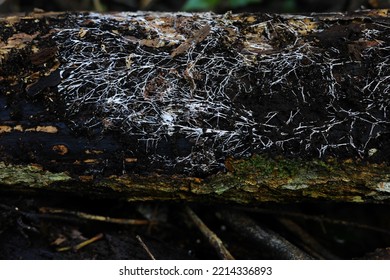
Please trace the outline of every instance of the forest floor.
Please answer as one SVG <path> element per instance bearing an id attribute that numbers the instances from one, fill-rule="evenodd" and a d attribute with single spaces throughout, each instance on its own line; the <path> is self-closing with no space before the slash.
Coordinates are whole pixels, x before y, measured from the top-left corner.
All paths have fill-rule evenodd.
<path id="1" fill-rule="evenodd" d="M 207 227 L 221 239 L 234 258 L 239 259 L 282 259 L 292 257 L 281 253 L 279 245 L 259 239 L 255 232 L 252 237 L 245 232 L 246 223 L 233 225 L 223 217 L 225 213 L 233 211 L 240 216 L 248 217 L 255 222 L 258 227 L 257 231 L 261 236 L 261 229 L 271 233 L 266 239 L 275 235 L 315 259 L 390 259 L 390 223 L 388 217 L 390 205 L 380 204 L 360 204 L 308 203 L 283 205 L 277 204 L 265 204 L 258 207 L 246 207 L 238 205 L 228 205 L 190 204 L 167 202 L 133 203 L 60 195 L 46 196 L 5 195 L 0 193 L 0 259 L 151 259 L 144 245 L 156 259 L 221 259 L 219 251 L 208 242 L 208 237 L 201 233 L 200 229 L 193 221 L 186 210 L 189 205 Z M 120 219 L 108 221 L 108 217 Z M 135 221 L 146 224 L 136 225 Z M 107 221 L 100 221 L 104 216 Z M 123 224 L 125 220 L 130 224 Z"/>

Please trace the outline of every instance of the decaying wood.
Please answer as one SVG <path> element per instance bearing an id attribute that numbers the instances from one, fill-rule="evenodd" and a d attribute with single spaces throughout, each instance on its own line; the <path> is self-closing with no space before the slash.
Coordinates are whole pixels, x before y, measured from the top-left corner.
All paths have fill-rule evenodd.
<path id="1" fill-rule="evenodd" d="M 274 255 L 273 257 L 277 259 L 291 259 L 298 260 L 307 259 L 305 260 L 313 259 L 312 257 L 303 251 L 275 232 L 264 226 L 258 225 L 255 221 L 248 217 L 244 214 L 228 210 L 224 212 L 218 213 L 218 216 L 224 220 L 229 225 L 235 230 L 239 231 L 241 233 L 247 238 L 253 241 L 258 244 L 260 248 L 271 248 Z"/>
<path id="2" fill-rule="evenodd" d="M 389 132 L 390 22 L 387 9 L 343 14 L 317 14 L 302 16 L 255 14 L 124 13 L 110 14 L 82 13 L 37 13 L 26 16 L 0 19 L 0 179 L 2 190 L 60 191 L 133 200 L 184 200 L 256 203 L 267 201 L 285 202 L 322 199 L 336 201 L 388 201 L 390 196 L 390 141 Z"/>

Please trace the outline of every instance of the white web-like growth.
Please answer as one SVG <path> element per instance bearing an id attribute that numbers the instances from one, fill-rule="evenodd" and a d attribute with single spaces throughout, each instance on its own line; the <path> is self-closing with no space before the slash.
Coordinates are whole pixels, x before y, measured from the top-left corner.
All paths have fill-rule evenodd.
<path id="1" fill-rule="evenodd" d="M 277 139 L 271 137 L 273 145 L 279 146 L 282 150 L 286 150 L 285 144 L 299 146 L 294 153 L 301 154 L 315 149 L 319 157 L 346 151 L 349 156 L 358 155 L 362 157 L 372 156 L 372 152 L 377 150 L 369 144 L 389 130 L 388 112 L 390 71 L 386 67 L 389 62 L 390 54 L 389 49 L 381 39 L 388 39 L 389 34 L 384 35 L 383 31 L 368 28 L 363 30 L 359 40 L 372 47 L 362 47 L 360 55 L 369 61 L 378 61 L 378 54 L 386 53 L 372 69 L 362 61 L 340 54 L 340 50 L 331 46 L 326 49 L 321 49 L 313 43 L 302 39 L 298 29 L 293 29 L 294 25 L 290 23 L 279 23 L 276 27 L 269 23 L 270 28 L 280 30 L 287 33 L 293 43 L 288 45 L 284 51 L 279 51 L 274 54 L 261 56 L 258 62 L 257 73 L 263 73 L 263 78 L 267 81 L 266 86 L 261 89 L 262 100 L 266 100 L 264 96 L 286 95 L 286 102 L 292 102 L 286 111 L 276 108 L 263 114 L 260 124 L 262 135 L 270 135 L 263 132 L 268 132 L 273 135 L 278 135 Z M 363 71 L 372 70 L 367 74 L 359 73 L 355 74 L 354 71 Z M 310 83 L 311 78 L 320 83 L 316 85 Z M 346 90 L 345 84 L 349 79 L 349 88 Z M 298 84 L 291 84 L 291 80 L 298 82 Z M 384 26 L 386 31 L 390 27 Z M 366 85 L 359 89 L 359 85 Z"/>
<path id="2" fill-rule="evenodd" d="M 188 20 L 194 15 L 180 13 L 179 17 L 184 18 L 182 30 L 201 30 L 205 26 L 211 27 L 203 39 L 191 38 L 193 32 L 177 31 L 175 26 L 164 21 L 166 14 L 154 14 L 153 19 L 146 20 L 144 14 L 128 13 L 114 16 L 93 14 L 72 18 L 75 22 L 74 28 L 62 29 L 54 36 L 59 45 L 62 59 L 62 80 L 57 89 L 65 102 L 70 120 L 78 125 L 92 130 L 96 127 L 101 127 L 105 130 L 115 130 L 139 142 L 152 162 L 161 162 L 167 168 L 177 167 L 189 173 L 204 172 L 223 167 L 225 157 L 241 157 L 266 150 L 280 150 L 289 153 L 315 152 L 320 157 L 327 155 L 328 151 L 344 150 L 351 154 L 367 155 L 371 147 L 370 142 L 380 136 L 387 124 L 388 104 L 390 47 L 377 43 L 363 50 L 361 54 L 374 59 L 380 49 L 382 63 L 375 66 L 365 81 L 357 81 L 366 85 L 362 88 L 350 89 L 362 94 L 357 100 L 358 104 L 343 104 L 343 100 L 351 94 L 340 89 L 347 79 L 354 80 L 353 67 L 358 68 L 360 63 L 342 56 L 338 57 L 339 49 L 331 47 L 323 52 L 305 40 L 299 31 L 300 26 L 270 19 L 266 21 L 246 26 L 247 30 L 261 26 L 263 42 L 250 41 L 227 15 L 221 16 L 210 14 L 197 15 L 197 21 Z M 168 154 L 158 153 L 159 146 L 166 142 L 179 143 L 183 139 L 190 148 L 189 152 Z M 382 32 L 371 29 L 362 31 L 362 39 L 379 42 Z M 288 38 L 284 51 L 277 50 L 271 43 L 278 37 Z M 287 101 L 284 107 L 277 104 L 272 108 L 266 103 L 274 99 Z M 82 116 L 85 109 L 93 110 L 96 114 L 88 119 Z M 236 101 L 247 97 L 251 103 L 246 105 Z M 178 46 L 185 47 L 176 55 L 171 55 Z M 311 80 L 323 80 L 321 85 L 312 85 Z M 239 37 L 242 47 L 232 47 Z M 230 38 L 228 32 L 233 32 L 237 38 Z M 223 48 L 227 42 L 231 43 L 230 48 Z M 340 77 L 340 69 L 347 72 Z M 292 79 L 299 84 L 291 84 Z"/>
<path id="3" fill-rule="evenodd" d="M 151 159 L 165 162 L 168 167 L 182 162 L 185 169 L 191 170 L 195 169 L 204 172 L 222 164 L 220 160 L 221 155 L 241 156 L 249 154 L 248 147 L 243 147 L 243 139 L 249 133 L 260 139 L 254 132 L 254 122 L 249 110 L 233 108 L 232 102 L 226 92 L 226 88 L 237 80 L 238 71 L 242 70 L 244 61 L 237 58 L 226 58 L 223 51 L 205 54 L 210 49 L 215 48 L 219 41 L 219 27 L 213 27 L 211 32 L 215 35 L 205 39 L 199 46 L 191 45 L 185 54 L 172 59 L 169 51 L 155 51 L 138 43 L 134 43 L 134 38 L 128 38 L 100 28 L 106 18 L 92 17 L 96 26 L 80 31 L 80 27 L 62 30 L 54 37 L 60 42 L 61 52 L 65 62 L 62 66 L 62 81 L 58 88 L 65 101 L 70 116 L 78 116 L 86 107 L 91 106 L 96 109 L 96 116 L 85 121 L 84 125 L 91 128 L 102 124 L 108 129 L 119 129 L 129 137 L 137 137 L 138 141 L 145 143 L 146 152 L 150 152 Z M 193 145 L 191 153 L 183 156 L 177 155 L 173 159 L 153 153 L 159 142 L 174 135 L 181 135 Z M 200 26 L 208 23 L 210 19 L 206 18 L 196 23 Z M 157 28 L 148 32 L 162 36 Z M 80 37 L 80 32 L 86 32 L 84 38 Z M 147 25 L 140 16 L 140 23 Z M 202 79 L 202 83 L 197 82 Z"/>

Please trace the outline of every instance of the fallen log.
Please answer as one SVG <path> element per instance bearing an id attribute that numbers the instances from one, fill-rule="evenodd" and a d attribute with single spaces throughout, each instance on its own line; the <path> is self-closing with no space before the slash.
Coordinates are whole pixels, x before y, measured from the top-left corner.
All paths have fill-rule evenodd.
<path id="1" fill-rule="evenodd" d="M 35 13 L 25 16 L 0 18 L 0 183 L 3 190 L 59 191 L 132 200 L 176 200 L 256 203 L 268 201 L 285 202 L 312 200 L 351 201 L 357 202 L 388 201 L 390 196 L 390 141 L 389 132 L 390 22 L 387 9 L 348 14 L 276 15 L 271 14 L 155 13 Z"/>

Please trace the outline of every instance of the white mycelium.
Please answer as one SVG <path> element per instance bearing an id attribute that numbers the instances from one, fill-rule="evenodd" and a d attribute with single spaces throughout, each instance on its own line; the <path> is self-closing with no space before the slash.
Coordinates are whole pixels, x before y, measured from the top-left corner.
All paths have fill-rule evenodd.
<path id="1" fill-rule="evenodd" d="M 69 119 L 77 125 L 89 128 L 101 127 L 105 130 L 116 130 L 126 136 L 137 140 L 152 161 L 162 162 L 167 168 L 178 166 L 187 172 L 206 172 L 223 166 L 225 157 L 244 157 L 256 152 L 272 150 L 293 154 L 300 153 L 316 154 L 320 157 L 339 150 L 355 155 L 365 156 L 371 148 L 370 142 L 380 136 L 387 125 L 388 97 L 390 71 L 387 66 L 390 58 L 389 46 L 384 46 L 380 39 L 382 33 L 374 29 L 362 30 L 361 38 L 377 43 L 363 47 L 360 54 L 369 57 L 380 53 L 382 64 L 373 65 L 365 81 L 357 81 L 366 85 L 361 88 L 354 88 L 354 71 L 358 72 L 366 66 L 359 67 L 359 61 L 340 55 L 336 47 L 321 49 L 305 38 L 312 22 L 309 18 L 303 17 L 295 19 L 266 17 L 262 22 L 240 23 L 229 15 L 198 14 L 195 21 L 192 14 L 177 14 L 175 18 L 165 14 L 124 13 L 113 15 L 92 14 L 72 17 L 74 27 L 60 30 L 54 37 L 58 43 L 62 60 L 62 81 L 57 89 L 66 103 Z M 180 139 L 185 140 L 190 149 L 187 153 L 166 155 L 157 152 L 160 144 L 168 140 L 174 143 Z M 341 85 L 350 79 L 351 90 L 360 96 L 356 99 L 359 104 L 346 104 L 342 101 L 352 93 L 341 90 Z M 83 111 L 89 108 L 95 112 L 94 116 L 83 119 Z M 271 100 L 284 100 L 270 109 Z M 285 46 L 275 46 L 276 38 Z M 311 84 L 312 80 L 321 81 L 319 85 Z M 334 73 L 346 72 L 343 76 Z M 360 78 L 365 74 L 357 73 Z"/>

